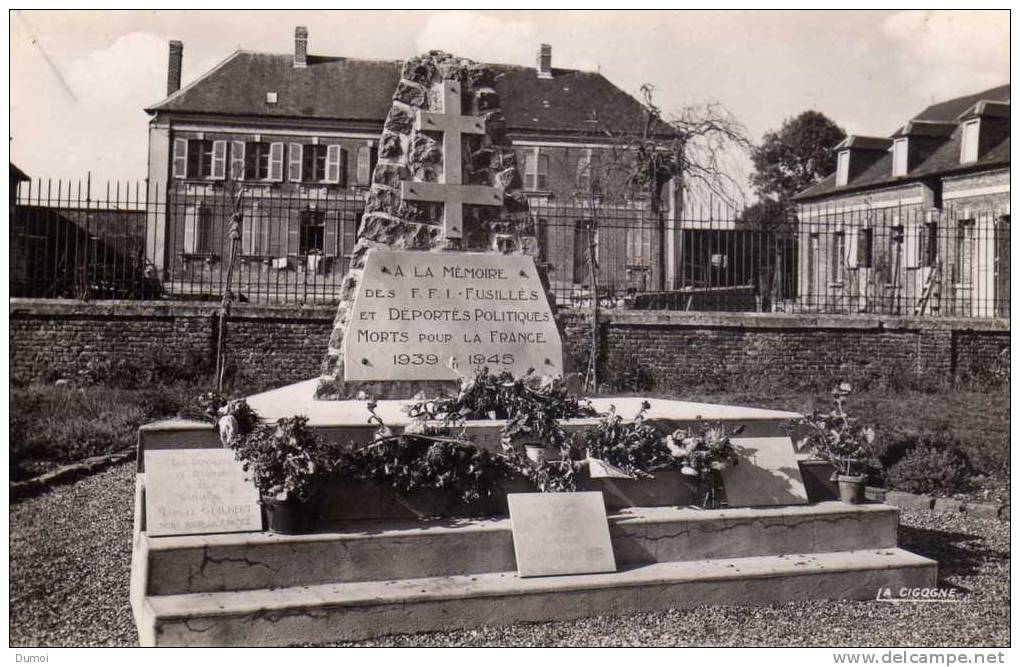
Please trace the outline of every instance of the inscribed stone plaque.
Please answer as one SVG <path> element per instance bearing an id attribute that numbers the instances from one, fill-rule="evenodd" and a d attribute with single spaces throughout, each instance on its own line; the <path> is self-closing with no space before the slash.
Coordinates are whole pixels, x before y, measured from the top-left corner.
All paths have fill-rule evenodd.
<path id="1" fill-rule="evenodd" d="M 151 536 L 261 531 L 262 523 L 257 491 L 252 483 L 246 480 L 240 463 L 235 460 L 233 451 L 226 449 L 167 449 L 144 451 L 146 532 Z"/>
<path id="2" fill-rule="evenodd" d="M 616 569 L 602 492 L 577 492 L 573 493 L 546 493 L 508 494 L 508 500 L 518 573 L 522 577 L 612 572 Z"/>
<path id="3" fill-rule="evenodd" d="M 462 252 L 450 253 L 405 252 L 374 249 L 368 255 L 351 314 L 350 325 L 343 342 L 345 381 L 399 380 L 456 380 L 484 366 L 495 372 L 506 370 L 522 376 L 529 367 L 544 375 L 563 375 L 562 341 L 532 258 L 524 256 L 504 256 Z"/>
<path id="4" fill-rule="evenodd" d="M 747 506 L 764 506 L 806 504 L 808 500 L 796 454 L 790 436 L 770 436 L 766 437 L 733 437 L 731 440 L 740 458 L 739 464 L 723 470 L 723 479 L 728 505 L 732 507 Z"/>

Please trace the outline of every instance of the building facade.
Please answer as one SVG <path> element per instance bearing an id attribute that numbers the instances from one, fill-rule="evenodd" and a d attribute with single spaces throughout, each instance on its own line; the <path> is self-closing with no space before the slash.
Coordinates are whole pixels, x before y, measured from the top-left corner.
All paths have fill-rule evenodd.
<path id="1" fill-rule="evenodd" d="M 940 314 L 973 317 L 1009 317 L 1010 142 L 1010 85 L 1006 85 L 931 105 L 888 137 L 848 136 L 838 147 L 834 173 L 795 196 L 798 212 L 798 299 L 803 310 L 900 314 Z"/>
<path id="2" fill-rule="evenodd" d="M 402 63 L 308 55 L 308 30 L 296 29 L 294 53 L 282 55 L 238 51 L 190 85 L 180 88 L 183 44 L 171 41 L 166 99 L 150 107 L 148 183 L 151 206 L 146 233 L 147 257 L 165 274 L 174 274 L 177 289 L 199 293 L 224 282 L 229 246 L 229 219 L 236 206 L 243 214 L 240 256 L 232 279 L 244 295 L 299 294 L 330 299 L 346 270 L 378 152 L 384 121 L 394 95 L 414 93 L 400 84 Z M 615 277 L 608 289 L 647 288 L 659 279 L 655 262 L 660 238 L 644 197 L 627 189 L 604 163 L 617 158 L 628 137 L 640 133 L 646 118 L 641 104 L 597 73 L 552 68 L 550 46 L 541 45 L 535 68 L 495 65 L 497 94 L 502 102 L 506 132 L 512 142 L 536 220 L 553 290 L 559 294 L 583 293 L 590 283 L 586 251 L 594 244 L 599 261 Z"/>

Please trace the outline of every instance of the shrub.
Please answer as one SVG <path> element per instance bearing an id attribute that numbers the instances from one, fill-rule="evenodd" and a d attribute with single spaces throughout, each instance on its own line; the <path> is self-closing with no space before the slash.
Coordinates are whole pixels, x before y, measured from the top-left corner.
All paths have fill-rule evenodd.
<path id="1" fill-rule="evenodd" d="M 604 383 L 611 392 L 647 392 L 654 388 L 655 380 L 650 368 L 642 362 L 640 356 L 631 354 L 623 357 L 612 357 L 605 369 L 606 375 Z"/>
<path id="2" fill-rule="evenodd" d="M 955 448 L 941 448 L 932 444 L 922 443 L 909 450 L 901 459 L 886 470 L 885 477 L 887 485 L 892 489 L 913 493 L 925 493 L 949 494 L 967 491 L 973 471 L 965 455 Z"/>

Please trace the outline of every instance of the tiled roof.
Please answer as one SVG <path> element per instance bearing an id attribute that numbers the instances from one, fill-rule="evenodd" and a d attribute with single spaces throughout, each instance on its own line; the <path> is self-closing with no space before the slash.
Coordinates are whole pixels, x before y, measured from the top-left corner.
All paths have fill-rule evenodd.
<path id="1" fill-rule="evenodd" d="M 401 61 L 366 60 L 335 57 L 309 56 L 307 68 L 294 68 L 292 56 L 238 51 L 201 78 L 145 110 L 151 113 L 159 111 L 369 122 L 381 124 L 390 108 L 392 96 L 400 76 Z M 643 111 L 639 102 L 597 73 L 553 68 L 551 78 L 539 78 L 534 68 L 492 64 L 498 76 L 496 87 L 511 131 L 557 132 L 593 132 L 592 117 L 598 120 L 597 128 L 620 132 L 641 130 Z M 277 92 L 277 104 L 266 104 L 266 92 Z"/>
<path id="2" fill-rule="evenodd" d="M 961 137 L 962 130 L 956 118 L 982 100 L 990 100 L 1008 102 L 1010 98 L 1010 84 L 932 105 L 910 120 L 952 123 L 955 127 L 950 135 L 923 161 L 904 176 L 892 177 L 892 152 L 887 152 L 843 187 L 836 187 L 836 175 L 833 173 L 797 194 L 794 199 L 802 201 L 840 193 L 891 186 L 896 184 L 959 171 L 969 171 L 993 166 L 1008 165 L 1010 161 L 1010 141 L 1008 137 L 998 145 L 990 149 L 976 161 L 964 165 L 960 165 Z M 892 136 L 897 136 L 906 128 L 901 128 Z"/>

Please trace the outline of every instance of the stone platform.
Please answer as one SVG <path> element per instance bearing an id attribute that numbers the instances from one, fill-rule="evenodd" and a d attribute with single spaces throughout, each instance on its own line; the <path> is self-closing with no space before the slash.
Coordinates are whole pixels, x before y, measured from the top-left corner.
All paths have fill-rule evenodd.
<path id="1" fill-rule="evenodd" d="M 767 604 L 806 599 L 869 599 L 881 588 L 934 586 L 936 563 L 896 548 L 897 509 L 882 505 L 853 506 L 828 502 L 799 507 L 704 510 L 676 508 L 634 508 L 608 517 L 618 571 L 610 574 L 519 578 L 516 573 L 510 524 L 507 518 L 406 523 L 364 522 L 341 531 L 292 536 L 253 533 L 149 538 L 137 524 L 132 575 L 132 603 L 142 645 L 269 645 L 363 639 L 381 635 L 535 621 L 653 611 L 704 604 Z"/>
<path id="2" fill-rule="evenodd" d="M 896 548 L 897 509 L 883 505 L 845 505 L 805 491 L 803 455 L 797 453 L 786 428 L 796 413 L 653 399 L 646 417 L 663 431 L 703 419 L 745 428 L 735 442 L 742 461 L 723 476 L 729 508 L 707 511 L 691 507 L 694 492 L 679 474 L 661 470 L 654 480 L 580 479 L 579 488 L 604 492 L 617 571 L 606 574 L 518 578 L 510 522 L 506 517 L 505 494 L 532 489 L 503 486 L 479 519 L 463 516 L 462 508 L 431 496 L 413 498 L 371 486 L 331 491 L 317 533 L 290 537 L 263 532 L 153 537 L 146 533 L 144 452 L 149 449 L 221 447 L 217 432 L 207 423 L 177 420 L 147 425 L 140 430 L 131 591 L 132 606 L 142 645 L 275 645 L 362 639 L 387 634 L 652 611 L 705 604 L 766 604 L 805 599 L 873 598 L 880 587 L 933 586 L 937 564 Z M 338 442 L 369 442 L 375 433 L 364 401 L 313 401 L 314 380 L 249 397 L 249 403 L 267 421 L 302 413 L 321 433 Z M 483 447 L 498 448 L 500 422 L 467 422 L 466 433 Z M 397 432 L 411 421 L 402 410 L 408 400 L 380 400 L 376 413 Z M 614 397 L 591 399 L 599 412 L 614 406 L 625 419 L 638 413 L 642 397 Z M 595 419 L 568 420 L 567 428 L 583 428 Z M 421 516 L 445 517 L 421 522 Z"/>

